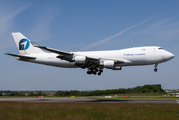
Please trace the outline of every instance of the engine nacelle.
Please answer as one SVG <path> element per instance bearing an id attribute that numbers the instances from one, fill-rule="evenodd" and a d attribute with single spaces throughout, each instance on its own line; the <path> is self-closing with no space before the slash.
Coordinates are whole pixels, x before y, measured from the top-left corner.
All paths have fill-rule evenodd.
<path id="1" fill-rule="evenodd" d="M 79 64 L 83 64 L 87 63 L 87 59 L 86 56 L 75 56 L 74 59 L 75 63 Z"/>
<path id="2" fill-rule="evenodd" d="M 122 70 L 122 67 L 120 66 L 116 67 L 115 67 L 111 70 Z"/>
<path id="3" fill-rule="evenodd" d="M 105 68 L 114 69 L 115 65 L 115 62 L 110 60 L 107 60 L 103 62 L 103 65 Z"/>

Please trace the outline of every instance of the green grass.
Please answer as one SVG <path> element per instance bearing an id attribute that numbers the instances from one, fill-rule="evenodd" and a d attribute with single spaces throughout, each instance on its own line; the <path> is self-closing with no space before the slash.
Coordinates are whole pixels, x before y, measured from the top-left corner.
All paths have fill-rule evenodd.
<path id="1" fill-rule="evenodd" d="M 131 120 L 135 119 L 140 120 L 149 120 L 153 119 L 164 120 L 174 120 L 179 118 L 179 104 L 143 104 L 135 103 L 137 104 L 131 103 L 132 104 L 122 103 L 30 103 L 8 102 L 0 102 L 0 118 L 3 120 L 11 120 L 15 119 L 22 120 L 55 120 L 59 119 L 76 120 L 82 119 L 83 120 L 107 120 L 112 119 L 119 120 L 117 119 Z"/>

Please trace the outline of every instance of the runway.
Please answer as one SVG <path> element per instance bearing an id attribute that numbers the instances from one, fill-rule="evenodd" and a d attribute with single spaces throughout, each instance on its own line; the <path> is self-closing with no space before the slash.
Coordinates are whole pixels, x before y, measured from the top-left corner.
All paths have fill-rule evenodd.
<path id="1" fill-rule="evenodd" d="M 99 99 L 95 98 L 79 97 L 59 97 L 57 98 L 0 98 L 0 102 L 38 102 L 45 103 L 62 102 L 67 102 L 72 103 L 79 102 L 77 103 L 82 102 L 80 103 L 87 102 L 91 102 L 108 103 L 166 103 L 179 104 L 179 100 L 129 100 L 125 99 L 127 100 L 110 99 Z"/>

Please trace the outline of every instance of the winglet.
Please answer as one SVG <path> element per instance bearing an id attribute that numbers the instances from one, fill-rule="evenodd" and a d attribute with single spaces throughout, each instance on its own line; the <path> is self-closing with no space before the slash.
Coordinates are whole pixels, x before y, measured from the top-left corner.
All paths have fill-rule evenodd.
<path id="1" fill-rule="evenodd" d="M 29 42 L 35 47 L 38 47 L 41 46 L 36 43 L 32 41 Z"/>

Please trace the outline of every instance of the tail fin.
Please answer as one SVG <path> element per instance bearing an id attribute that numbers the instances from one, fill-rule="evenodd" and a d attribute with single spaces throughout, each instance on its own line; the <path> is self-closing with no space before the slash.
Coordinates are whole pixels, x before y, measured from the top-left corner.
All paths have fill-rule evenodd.
<path id="1" fill-rule="evenodd" d="M 23 55 L 31 54 L 44 53 L 41 49 L 33 46 L 28 38 L 27 38 L 22 34 L 19 32 L 15 32 L 17 33 L 12 33 L 12 35 L 14 39 L 20 54 Z"/>

